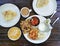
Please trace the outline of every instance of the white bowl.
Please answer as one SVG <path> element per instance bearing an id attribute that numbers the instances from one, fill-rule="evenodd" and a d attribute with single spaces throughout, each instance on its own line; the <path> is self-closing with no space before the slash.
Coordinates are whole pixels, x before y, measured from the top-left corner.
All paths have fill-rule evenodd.
<path id="1" fill-rule="evenodd" d="M 21 13 L 22 17 L 26 18 L 31 14 L 29 13 L 33 10 L 28 8 L 28 7 L 24 7 L 21 9 Z M 29 11 L 27 15 L 23 15 L 22 12 L 23 9 L 27 9 Z"/>

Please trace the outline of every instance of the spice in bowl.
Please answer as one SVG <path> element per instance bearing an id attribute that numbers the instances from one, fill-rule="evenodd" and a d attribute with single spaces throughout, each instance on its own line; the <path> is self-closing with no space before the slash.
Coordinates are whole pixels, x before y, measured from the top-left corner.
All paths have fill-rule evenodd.
<path id="1" fill-rule="evenodd" d="M 36 26 L 40 23 L 40 21 L 38 17 L 34 16 L 35 17 L 32 17 L 31 21 L 31 25 Z"/>

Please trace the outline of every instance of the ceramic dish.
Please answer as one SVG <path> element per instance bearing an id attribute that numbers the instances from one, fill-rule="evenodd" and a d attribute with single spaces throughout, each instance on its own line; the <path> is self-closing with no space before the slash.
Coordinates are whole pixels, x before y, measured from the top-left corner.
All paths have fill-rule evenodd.
<path id="1" fill-rule="evenodd" d="M 53 14 L 54 10 L 55 12 L 57 8 L 57 5 L 56 0 L 49 0 L 49 3 L 43 7 L 39 8 L 36 7 L 37 1 L 38 0 L 33 0 L 32 6 L 33 6 L 34 11 L 38 14 L 42 16 L 51 16 L 49 15 Z"/>
<path id="2" fill-rule="evenodd" d="M 7 34 L 9 39 L 13 41 L 14 41 L 18 40 L 21 36 L 21 32 L 20 28 L 16 27 L 13 27 L 9 29 Z"/>
<path id="3" fill-rule="evenodd" d="M 24 34 L 23 32 L 25 38 L 30 42 L 36 44 L 42 43 L 46 41 L 49 37 L 51 33 L 51 30 L 47 31 L 49 32 L 40 32 L 43 33 L 45 37 L 40 39 L 35 40 L 31 39 L 28 37 L 28 33 Z M 35 16 L 39 18 L 40 19 L 40 23 L 44 22 L 44 21 L 47 19 L 41 16 L 35 15 L 34 15 L 32 16 L 31 16 L 28 18 L 26 19 L 29 19 L 33 17 L 34 16 Z M 37 27 L 38 27 L 38 26 L 37 25 Z M 40 30 L 39 29 L 39 31 L 40 31 Z"/>
<path id="4" fill-rule="evenodd" d="M 1 22 L 0 20 L 0 25 L 4 27 L 10 27 L 15 25 L 15 23 L 16 25 L 20 18 L 20 13 L 19 9 L 16 5 L 9 3 L 5 4 L 4 3 L 1 7 L 0 5 L 0 18 Z M 10 21 L 6 21 L 3 16 L 3 12 L 8 11 L 8 10 L 12 10 L 12 11 L 16 12 L 16 17 Z"/>

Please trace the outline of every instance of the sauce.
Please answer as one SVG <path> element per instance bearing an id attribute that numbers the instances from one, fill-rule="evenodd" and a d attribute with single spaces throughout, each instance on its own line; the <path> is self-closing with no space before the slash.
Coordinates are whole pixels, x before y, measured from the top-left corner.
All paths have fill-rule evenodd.
<path id="1" fill-rule="evenodd" d="M 33 26 L 37 26 L 39 23 L 39 18 L 35 16 L 33 18 L 32 16 L 31 23 Z"/>

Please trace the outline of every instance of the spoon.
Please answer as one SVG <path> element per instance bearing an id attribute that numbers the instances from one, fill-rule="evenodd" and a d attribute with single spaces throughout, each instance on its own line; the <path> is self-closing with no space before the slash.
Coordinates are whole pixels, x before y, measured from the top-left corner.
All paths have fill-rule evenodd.
<path id="1" fill-rule="evenodd" d="M 49 18 L 52 18 L 57 11 L 54 11 L 51 17 Z"/>
<path id="2" fill-rule="evenodd" d="M 52 25 L 53 25 L 59 20 L 59 16 L 53 23 Z"/>

